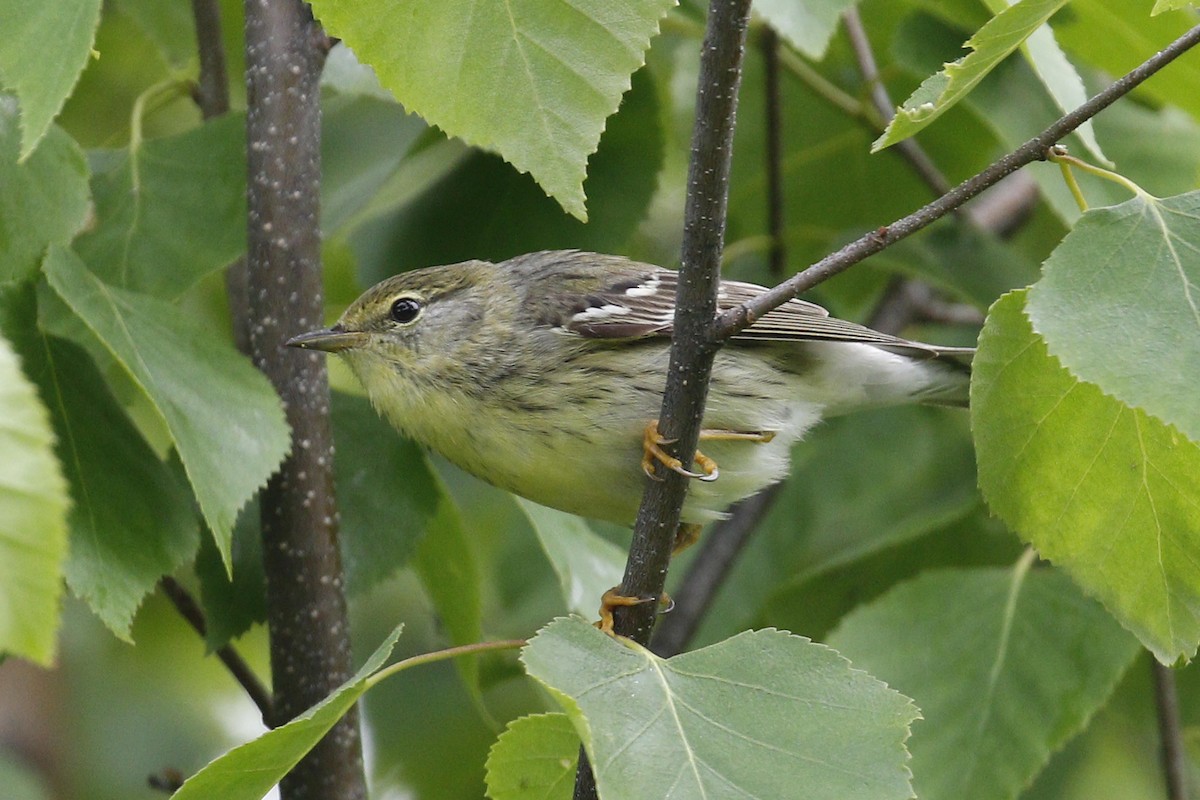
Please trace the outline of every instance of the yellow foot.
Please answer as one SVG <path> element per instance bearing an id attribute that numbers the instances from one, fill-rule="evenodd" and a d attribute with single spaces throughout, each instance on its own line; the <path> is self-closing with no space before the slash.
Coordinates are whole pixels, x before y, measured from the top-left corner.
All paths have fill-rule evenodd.
<path id="1" fill-rule="evenodd" d="M 632 597 L 619 594 L 618 587 L 613 587 L 602 595 L 599 613 L 600 618 L 595 624 L 601 631 L 611 636 L 615 636 L 613 628 L 613 612 L 615 608 L 634 606 L 649 602 L 653 602 L 655 598 L 646 598 Z M 666 606 L 668 611 L 675 605 L 668 595 L 664 593 L 659 599 L 660 603 Z"/>
<path id="2" fill-rule="evenodd" d="M 687 477 L 708 481 L 715 481 L 719 476 L 719 470 L 716 462 L 698 450 L 694 456 L 694 462 L 702 469 L 699 473 L 685 469 L 681 461 L 669 455 L 661 446 L 674 443 L 675 439 L 667 439 L 659 433 L 657 419 L 646 425 L 643 436 L 643 454 L 641 465 L 643 472 L 653 480 L 662 480 L 655 473 L 655 462 L 660 463 L 669 469 Z M 715 429 L 702 429 L 699 436 L 700 441 L 740 440 L 761 443 L 771 442 L 775 435 L 774 431 L 735 431 Z"/>

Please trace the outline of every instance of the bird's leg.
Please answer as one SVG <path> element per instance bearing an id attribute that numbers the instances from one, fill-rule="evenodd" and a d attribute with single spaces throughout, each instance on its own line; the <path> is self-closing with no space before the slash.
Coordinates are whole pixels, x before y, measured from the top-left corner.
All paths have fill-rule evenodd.
<path id="1" fill-rule="evenodd" d="M 622 607 L 629 607 L 655 601 L 655 598 L 644 598 L 627 596 L 619 594 L 619 587 L 613 587 L 605 592 L 602 596 L 599 612 L 600 619 L 595 624 L 601 631 L 611 636 L 615 636 L 613 628 L 614 620 L 613 613 L 615 608 Z M 667 611 L 674 607 L 674 603 L 667 594 L 663 593 L 657 600 L 661 604 L 667 606 Z"/>
<path id="2" fill-rule="evenodd" d="M 650 602 L 653 598 L 643 598 L 620 595 L 618 587 L 613 587 L 603 594 L 599 611 L 599 620 L 595 625 L 604 632 L 613 635 L 613 612 L 615 608 L 632 606 Z M 672 552 L 672 556 L 676 555 L 689 547 L 699 539 L 702 526 L 694 523 L 680 523 L 676 531 Z M 665 606 L 664 614 L 674 607 L 674 603 L 665 592 L 659 599 L 659 603 Z"/>
<path id="3" fill-rule="evenodd" d="M 659 462 L 669 469 L 687 477 L 708 481 L 715 481 L 719 476 L 718 464 L 700 451 L 695 452 L 694 461 L 702 469 L 699 473 L 690 471 L 684 468 L 682 462 L 666 453 L 662 446 L 672 443 L 676 440 L 665 438 L 659 433 L 657 419 L 646 425 L 643 436 L 643 454 L 641 466 L 646 475 L 655 480 L 661 480 L 655 473 L 654 462 Z M 719 429 L 702 429 L 699 435 L 700 441 L 740 440 L 761 443 L 771 442 L 775 435 L 774 431 L 735 431 Z"/>

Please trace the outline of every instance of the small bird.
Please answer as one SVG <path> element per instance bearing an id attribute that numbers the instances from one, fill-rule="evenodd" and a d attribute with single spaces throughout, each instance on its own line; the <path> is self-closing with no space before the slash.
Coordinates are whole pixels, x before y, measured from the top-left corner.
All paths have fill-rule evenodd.
<path id="1" fill-rule="evenodd" d="M 568 250 L 530 253 L 497 264 L 478 260 L 405 272 L 378 283 L 351 304 L 332 327 L 295 336 L 288 345 L 341 354 L 366 389 L 373 404 L 400 431 L 487 482 L 534 501 L 586 517 L 632 525 L 644 488 L 644 472 L 654 478 L 659 465 L 699 478 L 689 490 L 681 517 L 692 526 L 722 517 L 728 505 L 786 477 L 791 446 L 824 416 L 908 402 L 966 405 L 971 348 L 940 347 L 902 339 L 832 317 L 819 305 L 793 298 L 729 340 L 715 357 L 695 472 L 665 454 L 656 428 L 667 369 L 678 273 L 616 256 Z M 754 284 L 725 280 L 719 284 L 718 309 L 730 309 L 767 290 Z"/>

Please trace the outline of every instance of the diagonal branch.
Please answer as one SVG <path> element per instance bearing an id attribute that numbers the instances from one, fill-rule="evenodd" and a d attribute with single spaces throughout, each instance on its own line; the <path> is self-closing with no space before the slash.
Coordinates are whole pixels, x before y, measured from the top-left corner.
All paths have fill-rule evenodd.
<path id="1" fill-rule="evenodd" d="M 273 718 L 272 699 L 269 691 L 262 683 L 254 672 L 231 645 L 224 645 L 214 652 L 258 708 L 265 723 Z M 160 586 L 182 617 L 203 637 L 207 634 L 207 624 L 203 611 L 192 595 L 171 576 L 164 576 L 160 581 Z"/>
<path id="2" fill-rule="evenodd" d="M 715 328 L 715 341 L 722 341 L 748 327 L 768 312 L 804 291 L 927 226 L 956 209 L 981 192 L 1027 164 L 1043 159 L 1047 149 L 1072 131 L 1139 85 L 1200 41 L 1200 26 L 1196 26 L 1155 55 L 1003 158 L 919 210 L 891 224 L 870 232 L 754 299 L 721 314 Z"/>

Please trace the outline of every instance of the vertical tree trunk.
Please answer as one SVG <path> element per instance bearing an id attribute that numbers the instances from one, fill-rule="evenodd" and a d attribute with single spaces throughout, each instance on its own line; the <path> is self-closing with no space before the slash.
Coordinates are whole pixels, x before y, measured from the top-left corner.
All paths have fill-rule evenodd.
<path id="1" fill-rule="evenodd" d="M 276 725 L 285 722 L 325 697 L 351 674 L 350 647 L 333 487 L 328 385 L 324 363 L 317 355 L 285 349 L 284 342 L 292 335 L 321 325 L 323 304 L 319 224 L 320 140 L 319 79 L 328 44 L 307 6 L 297 0 L 245 0 L 248 104 L 248 297 L 252 357 L 282 395 L 293 434 L 293 450 L 262 494 L 262 530 Z M 362 798 L 366 797 L 357 714 L 347 715 L 280 785 L 285 800 L 304 798 Z"/>

